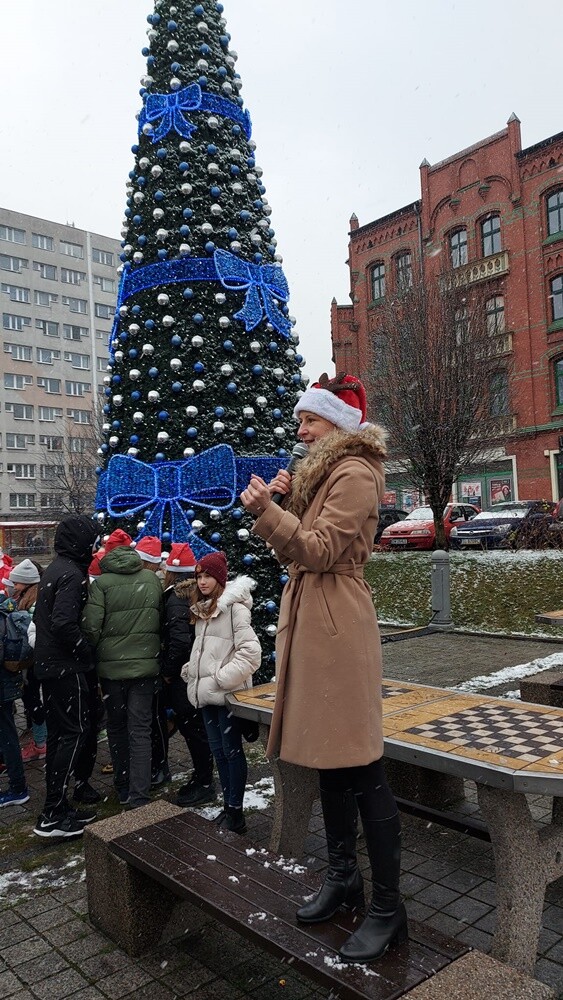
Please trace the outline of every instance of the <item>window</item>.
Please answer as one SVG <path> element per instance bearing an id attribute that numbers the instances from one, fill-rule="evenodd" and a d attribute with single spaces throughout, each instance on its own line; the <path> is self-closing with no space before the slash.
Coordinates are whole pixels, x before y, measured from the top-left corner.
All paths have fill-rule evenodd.
<path id="1" fill-rule="evenodd" d="M 99 263 L 104 264 L 109 266 L 113 266 L 114 262 L 114 253 L 94 248 L 92 250 L 92 261 L 95 263 Z"/>
<path id="2" fill-rule="evenodd" d="M 19 463 L 15 464 L 7 464 L 7 472 L 10 474 L 14 474 L 16 479 L 36 479 L 36 468 L 35 464 L 22 464 Z"/>
<path id="3" fill-rule="evenodd" d="M 555 393 L 556 405 L 559 407 L 563 407 L 563 357 L 554 361 Z"/>
<path id="4" fill-rule="evenodd" d="M 40 499 L 40 506 L 44 509 L 60 509 L 62 502 L 62 495 L 57 493 L 52 494 L 41 494 Z"/>
<path id="5" fill-rule="evenodd" d="M 108 358 L 103 358 L 97 357 L 96 361 L 97 363 L 97 372 L 103 372 L 104 374 L 107 372 L 108 362 Z"/>
<path id="6" fill-rule="evenodd" d="M 28 362 L 32 361 L 32 348 L 26 345 L 6 343 L 5 341 L 4 346 L 4 353 L 10 354 L 13 361 L 23 361 Z"/>
<path id="7" fill-rule="evenodd" d="M 451 263 L 453 268 L 457 268 L 468 263 L 467 238 L 467 229 L 461 228 L 450 234 L 449 238 L 450 254 Z"/>
<path id="8" fill-rule="evenodd" d="M 454 320 L 456 343 L 458 347 L 466 340 L 469 332 L 468 312 L 466 306 L 463 306 L 455 310 Z"/>
<path id="9" fill-rule="evenodd" d="M 87 314 L 87 300 L 73 297 L 62 296 L 62 301 L 63 305 L 67 305 L 71 312 L 83 314 Z"/>
<path id="10" fill-rule="evenodd" d="M 74 258 L 83 259 L 84 255 L 84 251 L 82 245 L 60 240 L 60 253 Z"/>
<path id="11" fill-rule="evenodd" d="M 44 348 L 36 348 L 36 356 L 38 364 L 43 364 L 52 365 L 55 360 L 60 360 L 61 354 L 59 350 L 48 349 Z"/>
<path id="12" fill-rule="evenodd" d="M 32 233 L 32 247 L 49 251 L 54 251 L 54 242 L 53 237 L 36 233 Z"/>
<path id="13" fill-rule="evenodd" d="M 551 280 L 550 284 L 551 294 L 550 293 L 552 320 L 554 322 L 563 319 L 563 274 L 557 276 Z"/>
<path id="14" fill-rule="evenodd" d="M 34 509 L 36 506 L 36 495 L 33 493 L 10 493 L 9 498 L 9 503 L 10 509 Z"/>
<path id="15" fill-rule="evenodd" d="M 505 331 L 504 296 L 495 296 L 486 301 L 485 305 L 486 315 L 487 331 L 490 336 L 502 335 Z"/>
<path id="16" fill-rule="evenodd" d="M 71 453 L 76 454 L 84 454 L 86 450 L 86 442 L 84 438 L 80 437 L 69 437 L 69 449 Z"/>
<path id="17" fill-rule="evenodd" d="M 85 280 L 86 276 L 84 272 L 61 267 L 61 282 L 68 283 L 76 285 L 80 285 L 82 280 Z"/>
<path id="18" fill-rule="evenodd" d="M 40 465 L 40 478 L 43 480 L 49 480 L 55 478 L 55 477 L 64 475 L 64 465 L 51 464 L 53 465 Z"/>
<path id="19" fill-rule="evenodd" d="M 563 188 L 550 195 L 547 199 L 547 221 L 548 235 L 552 235 L 563 232 Z"/>
<path id="20" fill-rule="evenodd" d="M 66 380 L 65 383 L 65 391 L 66 395 L 75 396 L 82 396 L 86 393 L 91 391 L 91 383 L 70 381 Z"/>
<path id="21" fill-rule="evenodd" d="M 26 244 L 25 231 L 14 227 L 4 225 L 0 225 L 0 240 L 21 244 Z"/>
<path id="22" fill-rule="evenodd" d="M 37 386 L 44 389 L 49 394 L 61 394 L 61 383 L 60 379 L 37 377 Z"/>
<path id="23" fill-rule="evenodd" d="M 4 389 L 20 390 L 19 391 L 25 390 L 26 386 L 34 384 L 32 376 L 16 374 L 6 373 L 4 375 Z"/>
<path id="24" fill-rule="evenodd" d="M 115 311 L 114 307 L 106 304 L 100 303 L 95 303 L 95 316 L 98 318 L 111 319 Z"/>
<path id="25" fill-rule="evenodd" d="M 0 254 L 0 269 L 17 273 L 21 272 L 22 268 L 27 267 L 29 262 L 25 259 L 4 254 Z"/>
<path id="26" fill-rule="evenodd" d="M 15 420 L 19 420 L 32 421 L 34 417 L 34 407 L 31 405 L 26 405 L 19 403 L 6 402 L 4 406 L 6 413 L 11 413 Z"/>
<path id="27" fill-rule="evenodd" d="M 2 283 L 1 288 L 2 292 L 8 294 L 11 301 L 15 302 L 30 303 L 30 289 L 20 286 L 6 284 Z"/>
<path id="28" fill-rule="evenodd" d="M 505 372 L 497 372 L 489 379 L 489 409 L 490 415 L 494 417 L 505 416 L 510 413 L 509 395 L 508 374 Z"/>
<path id="29" fill-rule="evenodd" d="M 76 423 L 88 425 L 92 425 L 92 413 L 88 410 L 67 408 L 66 415 Z"/>
<path id="30" fill-rule="evenodd" d="M 403 252 L 396 257 L 396 273 L 397 289 L 404 290 L 411 288 L 413 283 L 412 270 L 412 258 L 410 252 Z"/>
<path id="31" fill-rule="evenodd" d="M 108 332 L 109 331 L 105 330 L 96 329 L 95 333 L 96 337 L 96 339 L 98 339 L 102 340 L 106 342 L 108 341 Z"/>
<path id="32" fill-rule="evenodd" d="M 41 262 L 33 261 L 33 270 L 39 273 L 41 277 L 47 280 L 57 280 L 57 269 L 55 265 L 47 264 Z"/>
<path id="33" fill-rule="evenodd" d="M 58 295 L 53 293 L 39 290 L 34 290 L 34 303 L 38 306 L 42 306 L 50 308 L 52 304 L 58 302 Z"/>
<path id="34" fill-rule="evenodd" d="M 65 340 L 79 341 L 82 339 L 80 338 L 88 335 L 88 328 L 80 326 L 68 324 L 63 324 L 63 336 Z"/>
<path id="35" fill-rule="evenodd" d="M 39 445 L 45 448 L 49 451 L 63 451 L 63 439 L 61 436 L 43 435 L 39 435 Z"/>
<path id="36" fill-rule="evenodd" d="M 59 325 L 57 322 L 39 319 L 36 319 L 35 323 L 36 329 L 40 329 L 45 336 L 59 338 Z"/>
<path id="37" fill-rule="evenodd" d="M 371 293 L 372 301 L 376 301 L 385 297 L 385 265 L 382 263 L 377 263 L 372 267 L 371 274 Z"/>
<path id="38" fill-rule="evenodd" d="M 481 223 L 482 255 L 485 257 L 500 252 L 502 248 L 501 239 L 500 216 L 496 214 L 490 216 Z"/>
<path id="39" fill-rule="evenodd" d="M 75 353 L 76 352 L 64 351 L 64 359 L 66 362 L 70 362 L 73 368 L 77 369 L 90 370 L 90 356 L 85 354 Z"/>
<path id="40" fill-rule="evenodd" d="M 3 313 L 3 328 L 9 330 L 22 331 L 25 326 L 31 326 L 31 317 L 20 316 L 15 314 Z"/>
<path id="41" fill-rule="evenodd" d="M 110 293 L 114 293 L 116 289 L 116 284 L 114 278 L 108 278 L 101 276 L 95 275 L 93 279 L 94 284 L 100 287 L 102 291 Z"/>
<path id="42" fill-rule="evenodd" d="M 28 446 L 35 444 L 35 435 L 31 434 L 24 434 L 6 433 L 6 448 L 9 450 L 26 450 Z"/>
<path id="43" fill-rule="evenodd" d="M 39 414 L 39 421 L 44 422 L 53 422 L 57 419 L 62 419 L 63 413 L 62 408 L 46 406 L 38 406 Z"/>

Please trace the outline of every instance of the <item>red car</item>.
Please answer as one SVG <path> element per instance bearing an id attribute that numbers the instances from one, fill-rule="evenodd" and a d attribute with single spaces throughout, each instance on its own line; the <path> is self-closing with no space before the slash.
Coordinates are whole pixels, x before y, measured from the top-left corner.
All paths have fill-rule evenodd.
<path id="1" fill-rule="evenodd" d="M 425 506 L 414 509 L 404 520 L 385 528 L 381 536 L 379 543 L 384 550 L 432 550 L 435 546 L 435 530 L 433 513 L 431 507 Z M 458 526 L 473 518 L 479 512 L 479 508 L 473 505 L 465 503 L 449 503 L 446 507 L 444 513 L 444 525 L 447 540 L 454 525 Z"/>

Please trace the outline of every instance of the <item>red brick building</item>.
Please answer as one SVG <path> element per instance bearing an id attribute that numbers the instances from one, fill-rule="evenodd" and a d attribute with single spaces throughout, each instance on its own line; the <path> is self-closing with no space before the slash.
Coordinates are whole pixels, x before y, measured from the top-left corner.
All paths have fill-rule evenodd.
<path id="1" fill-rule="evenodd" d="M 513 498 L 563 497 L 563 132 L 526 149 L 521 149 L 520 121 L 512 114 L 505 129 L 432 166 L 425 159 L 420 167 L 421 199 L 361 227 L 353 214 L 349 233 L 350 305 L 331 304 L 331 327 L 335 369 L 346 369 L 365 376 L 373 340 L 382 323 L 378 311 L 385 297 L 404 283 L 435 274 L 446 254 L 456 284 L 487 283 L 487 321 L 507 361 L 506 379 L 498 384 L 494 402 L 502 444 L 491 451 L 485 465 L 471 470 L 456 486 L 458 499 L 480 490 L 482 506 L 489 506 L 502 488 Z M 388 476 L 389 488 L 397 490 L 397 503 L 401 505 L 401 481 L 393 476 L 392 464 Z"/>

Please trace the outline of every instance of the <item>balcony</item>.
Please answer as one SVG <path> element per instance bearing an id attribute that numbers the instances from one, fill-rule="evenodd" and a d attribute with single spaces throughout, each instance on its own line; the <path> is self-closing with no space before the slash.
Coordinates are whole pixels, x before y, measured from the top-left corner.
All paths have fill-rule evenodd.
<path id="1" fill-rule="evenodd" d="M 481 281 L 501 276 L 509 272 L 509 255 L 507 249 L 482 259 L 470 265 L 453 270 L 448 276 L 447 280 L 449 287 L 460 288 Z"/>
<path id="2" fill-rule="evenodd" d="M 496 417 L 491 419 L 487 429 L 486 436 L 490 438 L 499 438 L 507 436 L 514 433 L 516 429 L 517 423 L 516 415 L 511 414 Z"/>

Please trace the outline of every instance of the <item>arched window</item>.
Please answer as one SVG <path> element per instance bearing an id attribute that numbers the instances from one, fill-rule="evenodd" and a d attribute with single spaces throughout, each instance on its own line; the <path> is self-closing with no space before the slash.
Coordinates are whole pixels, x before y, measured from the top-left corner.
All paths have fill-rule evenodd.
<path id="1" fill-rule="evenodd" d="M 563 407 L 563 357 L 555 360 L 554 363 L 554 379 L 555 397 L 556 407 Z"/>
<path id="2" fill-rule="evenodd" d="M 481 224 L 482 255 L 485 257 L 500 252 L 502 248 L 501 239 L 501 232 L 500 217 L 497 213 L 485 219 Z"/>
<path id="3" fill-rule="evenodd" d="M 503 296 L 498 295 L 488 299 L 485 305 L 487 329 L 487 331 L 491 337 L 505 333 L 505 321 L 504 300 Z"/>
<path id="4" fill-rule="evenodd" d="M 378 301 L 384 298 L 385 294 L 385 266 L 383 262 L 378 262 L 371 268 L 371 291 L 372 301 Z"/>
<path id="5" fill-rule="evenodd" d="M 553 193 L 547 198 L 547 221 L 548 235 L 552 235 L 563 232 L 563 188 Z"/>
<path id="6" fill-rule="evenodd" d="M 402 290 L 406 290 L 412 287 L 413 283 L 412 266 L 412 257 L 410 251 L 404 251 L 397 255 L 396 260 L 396 279 L 397 289 Z"/>
<path id="7" fill-rule="evenodd" d="M 449 242 L 451 263 L 453 268 L 457 268 L 468 263 L 467 240 L 467 232 L 465 228 L 459 228 L 449 235 Z"/>
<path id="8" fill-rule="evenodd" d="M 551 306 L 552 322 L 563 319 L 563 273 L 551 279 L 550 284 L 550 292 Z"/>

